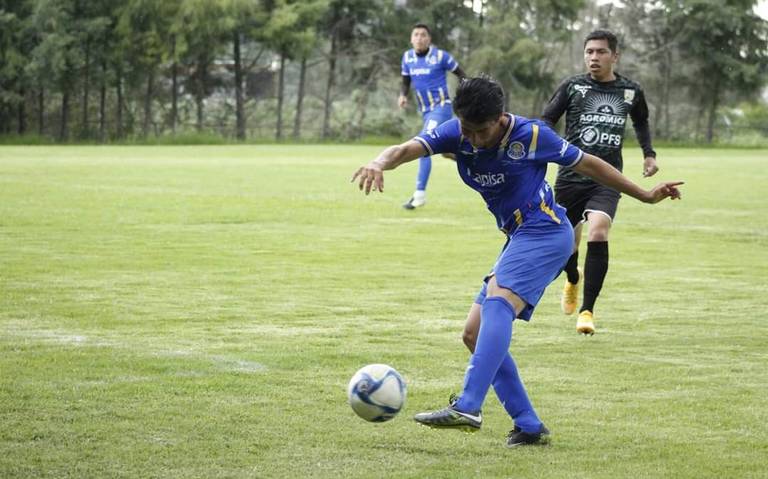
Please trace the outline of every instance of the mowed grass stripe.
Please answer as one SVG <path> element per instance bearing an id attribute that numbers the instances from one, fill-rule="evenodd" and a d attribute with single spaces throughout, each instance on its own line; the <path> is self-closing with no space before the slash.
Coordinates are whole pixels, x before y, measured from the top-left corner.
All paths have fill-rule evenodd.
<path id="1" fill-rule="evenodd" d="M 0 147 L 0 477 L 587 477 L 763 477 L 768 438 L 766 322 L 761 318 L 768 281 L 768 223 L 755 196 L 766 185 L 765 150 L 660 150 L 660 174 L 642 180 L 640 150 L 625 151 L 625 171 L 647 187 L 663 179 L 685 179 L 684 201 L 650 206 L 623 197 L 611 239 L 611 268 L 597 311 L 599 334 L 587 339 L 575 335 L 574 318 L 559 313 L 560 279 L 548 289 L 531 323 L 516 322 L 512 350 L 536 407 L 554 435 L 551 447 L 507 451 L 501 444 L 510 423 L 492 392 L 488 393 L 483 431 L 473 435 L 423 429 L 409 420 L 412 413 L 442 405 L 460 386 L 468 355 L 459 339 L 466 312 L 503 242 L 480 198 L 460 183 L 453 162 L 435 157 L 427 207 L 410 213 L 399 208 L 412 191 L 416 164 L 385 174 L 385 193 L 364 197 L 349 180 L 353 170 L 379 152 L 379 147 L 317 145 L 192 147 Z M 345 383 L 361 365 L 381 361 L 397 367 L 409 384 L 409 399 L 401 415 L 389 423 L 372 426 L 355 417 L 345 402 Z"/>

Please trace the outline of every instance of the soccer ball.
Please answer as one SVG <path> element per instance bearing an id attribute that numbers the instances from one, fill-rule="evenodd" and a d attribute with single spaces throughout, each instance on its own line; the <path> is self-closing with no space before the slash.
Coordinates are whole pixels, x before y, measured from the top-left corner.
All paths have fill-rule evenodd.
<path id="1" fill-rule="evenodd" d="M 348 400 L 351 407 L 358 416 L 367 421 L 374 422 L 383 422 L 391 419 L 398 414 L 404 404 L 406 396 L 406 385 L 400 374 L 392 367 L 382 364 L 370 364 L 357 371 L 350 381 L 348 387 Z"/>

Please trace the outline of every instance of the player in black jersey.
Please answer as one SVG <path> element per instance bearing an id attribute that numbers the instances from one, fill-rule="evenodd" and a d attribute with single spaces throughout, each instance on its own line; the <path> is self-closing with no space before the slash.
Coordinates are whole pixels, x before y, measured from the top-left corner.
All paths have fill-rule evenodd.
<path id="1" fill-rule="evenodd" d="M 585 152 L 598 156 L 621 171 L 623 167 L 622 150 L 627 116 L 631 117 L 637 138 L 644 154 L 643 176 L 653 176 L 657 171 L 656 154 L 652 148 L 648 120 L 648 109 L 643 92 L 638 84 L 613 71 L 618 58 L 618 40 L 610 31 L 598 30 L 589 34 L 584 41 L 584 59 L 588 72 L 564 80 L 551 98 L 542 115 L 542 119 L 554 126 L 564 113 L 566 117 L 565 139 Z M 580 276 L 578 265 L 578 252 L 582 223 L 588 223 L 588 238 L 584 272 L 583 299 L 577 322 L 577 331 L 584 334 L 594 334 L 594 307 L 608 269 L 608 236 L 621 194 L 561 165 L 555 184 L 556 201 L 567 208 L 568 217 L 575 230 L 575 248 L 565 267 L 567 277 L 561 304 L 564 314 L 572 314 L 577 307 Z"/>

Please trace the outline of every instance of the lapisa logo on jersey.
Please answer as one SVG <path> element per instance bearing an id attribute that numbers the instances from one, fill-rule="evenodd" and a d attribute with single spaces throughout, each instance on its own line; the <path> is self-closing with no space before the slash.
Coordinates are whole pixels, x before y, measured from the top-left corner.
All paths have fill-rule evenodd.
<path id="1" fill-rule="evenodd" d="M 625 89 L 624 92 L 624 98 L 626 103 L 632 103 L 633 100 L 635 96 L 635 90 L 631 89 Z"/>
<path id="2" fill-rule="evenodd" d="M 505 183 L 505 177 L 504 173 L 489 173 L 483 174 L 477 173 L 471 178 L 482 187 L 495 186 Z"/>
<path id="3" fill-rule="evenodd" d="M 507 151 L 507 155 L 510 159 L 514 160 L 518 160 L 523 158 L 526 154 L 524 146 L 521 142 L 514 142 L 509 145 Z"/>

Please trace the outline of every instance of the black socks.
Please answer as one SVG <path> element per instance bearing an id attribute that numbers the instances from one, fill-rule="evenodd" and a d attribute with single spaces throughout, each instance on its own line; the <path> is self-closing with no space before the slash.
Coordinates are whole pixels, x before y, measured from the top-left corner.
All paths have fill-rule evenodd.
<path id="1" fill-rule="evenodd" d="M 584 289 L 582 305 L 579 312 L 587 310 L 592 312 L 594 308 L 594 304 L 602 288 L 605 277 L 607 273 L 609 256 L 608 245 L 608 241 L 595 241 L 587 243 L 587 251 L 584 270 Z M 573 254 L 569 260 L 569 265 L 577 254 Z M 568 273 L 570 283 L 571 279 L 570 273 Z"/>
<path id="2" fill-rule="evenodd" d="M 578 261 L 578 250 L 571 255 L 566 264 L 564 270 L 566 272 L 568 283 L 575 284 L 579 282 Z"/>

